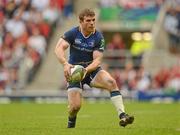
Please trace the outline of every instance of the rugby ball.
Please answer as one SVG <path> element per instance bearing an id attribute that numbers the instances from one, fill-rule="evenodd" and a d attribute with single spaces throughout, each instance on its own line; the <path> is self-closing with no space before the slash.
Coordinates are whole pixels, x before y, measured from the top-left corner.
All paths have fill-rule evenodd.
<path id="1" fill-rule="evenodd" d="M 80 65 L 75 65 L 72 69 L 71 67 L 71 71 L 70 82 L 76 83 L 74 82 L 79 82 L 83 79 L 85 71 L 84 67 Z"/>

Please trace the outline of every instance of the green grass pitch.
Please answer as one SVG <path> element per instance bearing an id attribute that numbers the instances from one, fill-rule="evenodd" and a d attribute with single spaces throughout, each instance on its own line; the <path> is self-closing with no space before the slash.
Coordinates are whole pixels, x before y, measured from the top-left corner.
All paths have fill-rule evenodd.
<path id="1" fill-rule="evenodd" d="M 180 103 L 164 104 L 155 104 L 143 102 L 125 102 L 126 110 L 135 116 L 135 120 L 133 124 L 126 127 L 119 127 L 118 123 L 119 121 L 114 107 L 111 102 L 100 102 L 94 103 L 84 102 L 78 116 L 77 120 L 77 124 L 75 129 L 66 129 L 67 121 L 67 108 L 66 104 L 42 104 L 28 103 L 24 103 L 0 104 L 0 135 L 180 135 Z"/>

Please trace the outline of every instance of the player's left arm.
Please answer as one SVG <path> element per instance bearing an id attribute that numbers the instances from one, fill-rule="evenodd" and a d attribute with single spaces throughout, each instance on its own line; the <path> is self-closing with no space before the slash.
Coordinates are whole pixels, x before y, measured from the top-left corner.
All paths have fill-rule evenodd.
<path id="1" fill-rule="evenodd" d="M 93 53 L 93 61 L 90 65 L 89 64 L 86 68 L 87 73 L 89 73 L 97 69 L 100 65 L 102 61 L 103 57 L 103 53 L 105 45 L 105 43 L 103 35 L 100 33 L 99 34 L 97 37 L 99 39 L 95 41 L 98 41 L 95 43 L 95 47 Z"/>
<path id="2" fill-rule="evenodd" d="M 89 73 L 97 69 L 100 65 L 102 61 L 103 56 L 103 52 L 96 50 L 93 52 L 93 61 L 90 65 L 89 64 L 86 68 L 87 73 Z"/>

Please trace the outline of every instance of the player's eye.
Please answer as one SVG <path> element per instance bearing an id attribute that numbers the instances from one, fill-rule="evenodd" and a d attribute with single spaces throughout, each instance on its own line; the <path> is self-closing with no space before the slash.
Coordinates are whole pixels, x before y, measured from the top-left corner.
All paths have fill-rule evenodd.
<path id="1" fill-rule="evenodd" d="M 90 22 L 93 21 L 94 23 L 95 19 L 87 19 L 86 22 Z"/>

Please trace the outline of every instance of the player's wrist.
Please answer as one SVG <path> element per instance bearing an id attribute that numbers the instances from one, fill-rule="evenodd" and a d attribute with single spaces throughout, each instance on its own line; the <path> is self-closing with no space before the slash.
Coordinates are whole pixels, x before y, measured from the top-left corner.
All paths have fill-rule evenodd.
<path id="1" fill-rule="evenodd" d="M 87 74 L 89 72 L 89 68 L 87 67 L 84 69 Z"/>
<path id="2" fill-rule="evenodd" d="M 63 66 L 68 65 L 66 64 L 70 64 L 66 61 L 62 63 Z"/>

